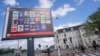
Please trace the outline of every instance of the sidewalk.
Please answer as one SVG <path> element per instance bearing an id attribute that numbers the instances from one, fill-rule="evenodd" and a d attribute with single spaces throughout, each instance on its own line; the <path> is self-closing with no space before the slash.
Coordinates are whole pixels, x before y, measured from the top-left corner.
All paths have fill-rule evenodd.
<path id="1" fill-rule="evenodd" d="M 77 49 L 74 49 L 74 52 L 72 52 L 72 49 L 68 49 L 60 50 L 60 52 L 61 56 L 71 56 L 75 55 L 73 56 L 79 55 L 86 54 L 84 55 L 91 54 L 100 53 L 100 47 L 98 48 L 96 49 L 98 50 L 95 50 L 92 48 L 85 49 L 85 53 L 84 53 L 81 51 Z M 57 50 L 55 51 L 50 54 L 50 56 L 58 56 L 58 51 Z M 47 56 L 47 53 L 42 53 L 42 56 Z"/>
<path id="2" fill-rule="evenodd" d="M 76 49 L 74 49 L 74 53 L 72 50 L 68 49 L 67 48 L 64 53 L 64 50 L 62 54 L 62 50 L 61 53 L 62 55 L 60 56 L 73 56 L 74 54 L 74 56 L 82 54 L 89 54 L 92 53 L 92 54 L 96 53 L 100 53 L 100 47 L 98 48 L 96 49 L 98 50 L 95 50 L 92 48 L 85 49 L 85 52 L 84 53 L 80 50 Z"/>
<path id="3" fill-rule="evenodd" d="M 94 50 L 94 48 L 89 48 L 84 50 L 86 51 L 84 53 L 80 50 L 77 50 L 79 51 L 74 53 L 77 54 L 83 54 L 95 53 L 100 53 L 100 47 L 98 48 L 96 49 L 98 50 Z"/>

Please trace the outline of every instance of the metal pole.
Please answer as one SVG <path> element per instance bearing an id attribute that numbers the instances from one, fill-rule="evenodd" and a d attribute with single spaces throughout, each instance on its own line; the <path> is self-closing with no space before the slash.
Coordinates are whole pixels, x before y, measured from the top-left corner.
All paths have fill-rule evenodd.
<path id="1" fill-rule="evenodd" d="M 27 39 L 27 56 L 34 56 L 35 52 L 34 54 L 34 38 L 31 37 Z"/>
<path id="2" fill-rule="evenodd" d="M 41 45 L 39 43 L 39 55 L 41 56 Z"/>
<path id="3" fill-rule="evenodd" d="M 19 39 L 17 42 L 17 49 L 19 49 Z"/>
<path id="4" fill-rule="evenodd" d="M 73 56 L 74 56 L 74 44 L 72 42 L 72 50 Z"/>
<path id="5" fill-rule="evenodd" d="M 58 47 L 58 56 L 61 56 L 60 51 L 60 47 Z"/>

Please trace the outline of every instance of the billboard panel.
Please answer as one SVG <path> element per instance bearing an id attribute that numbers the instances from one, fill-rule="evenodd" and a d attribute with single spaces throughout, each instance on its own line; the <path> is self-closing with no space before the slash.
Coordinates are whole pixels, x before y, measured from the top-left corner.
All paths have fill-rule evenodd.
<path id="1" fill-rule="evenodd" d="M 7 10 L 5 23 L 3 37 L 12 38 L 17 38 L 21 37 L 19 38 L 24 37 L 42 37 L 49 36 L 53 36 L 54 32 L 53 31 L 52 21 L 51 16 L 51 10 L 50 9 L 38 8 L 32 9 L 34 8 L 8 8 Z"/>

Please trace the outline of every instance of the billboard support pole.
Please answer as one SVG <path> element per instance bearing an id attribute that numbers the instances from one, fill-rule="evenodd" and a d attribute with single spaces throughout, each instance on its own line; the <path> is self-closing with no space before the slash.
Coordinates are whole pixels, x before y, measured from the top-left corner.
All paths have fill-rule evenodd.
<path id="1" fill-rule="evenodd" d="M 31 37 L 27 39 L 27 56 L 35 56 L 34 53 L 35 55 L 34 50 L 34 39 L 35 38 Z"/>

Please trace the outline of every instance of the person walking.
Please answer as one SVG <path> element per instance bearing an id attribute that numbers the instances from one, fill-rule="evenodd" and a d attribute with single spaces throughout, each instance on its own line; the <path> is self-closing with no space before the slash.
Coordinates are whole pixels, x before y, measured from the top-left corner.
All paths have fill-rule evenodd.
<path id="1" fill-rule="evenodd" d="M 50 56 L 50 49 L 48 47 L 47 50 L 48 56 Z"/>
<path id="2" fill-rule="evenodd" d="M 85 53 L 85 48 L 82 44 L 80 47 L 82 52 Z"/>
<path id="3" fill-rule="evenodd" d="M 96 41 L 95 42 L 94 40 L 92 44 L 94 49 L 97 50 L 97 46 Z"/>
<path id="4" fill-rule="evenodd" d="M 47 49 L 47 56 L 50 56 L 50 47 L 49 49 L 48 45 L 46 45 Z"/>

